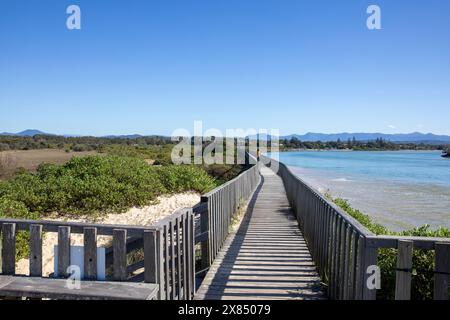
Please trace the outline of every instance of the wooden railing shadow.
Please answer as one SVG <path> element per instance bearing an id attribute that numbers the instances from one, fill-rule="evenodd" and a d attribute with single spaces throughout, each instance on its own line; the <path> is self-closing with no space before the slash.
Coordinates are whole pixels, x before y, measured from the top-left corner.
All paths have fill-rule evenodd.
<path id="1" fill-rule="evenodd" d="M 246 211 L 239 227 L 233 239 L 229 249 L 223 258 L 219 256 L 215 259 L 229 259 L 236 260 L 240 249 L 242 245 L 245 236 L 238 236 L 241 235 L 245 235 L 248 229 L 249 225 L 248 223 L 251 218 L 254 207 L 260 191 L 264 182 L 264 179 L 261 175 L 261 180 L 259 184 L 253 194 L 247 205 Z M 231 274 L 232 266 L 222 263 L 217 271 L 214 276 L 213 282 L 219 278 L 224 278 L 228 280 Z M 208 289 L 206 295 L 211 294 L 210 289 Z M 213 295 L 217 295 L 216 291 Z"/>

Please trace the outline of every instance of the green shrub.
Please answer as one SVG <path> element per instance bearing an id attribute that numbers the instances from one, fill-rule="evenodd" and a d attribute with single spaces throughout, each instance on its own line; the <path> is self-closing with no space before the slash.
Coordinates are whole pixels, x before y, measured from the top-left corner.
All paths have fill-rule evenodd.
<path id="1" fill-rule="evenodd" d="M 120 213 L 134 206 L 142 206 L 152 204 L 158 196 L 163 194 L 190 191 L 207 192 L 216 186 L 216 182 L 202 168 L 194 166 L 177 166 L 173 165 L 160 167 L 150 166 L 142 159 L 136 158 L 113 156 L 92 156 L 79 158 L 75 157 L 64 165 L 44 164 L 39 166 L 36 173 L 22 172 L 9 181 L 0 181 L 0 217 L 7 218 L 30 219 L 39 219 L 52 212 L 57 212 L 61 214 L 83 214 Z M 17 237 L 17 257 L 22 258 L 28 256 L 28 245 L 29 237 L 28 232 L 18 232 Z"/>
<path id="2" fill-rule="evenodd" d="M 378 235 L 385 234 L 392 234 L 389 230 L 382 225 L 374 222 L 373 221 L 370 216 L 364 214 L 360 211 L 351 207 L 347 200 L 342 199 L 338 198 L 333 200 L 334 202 L 351 216 L 372 232 Z"/>
<path id="3" fill-rule="evenodd" d="M 198 167 L 187 165 L 170 165 L 172 166 L 161 167 L 157 169 L 164 187 L 171 192 L 179 192 L 191 190 L 201 193 L 205 193 L 216 187 L 215 181 L 202 169 Z"/>
<path id="4" fill-rule="evenodd" d="M 6 197 L 1 197 L 0 200 L 0 217 L 4 218 L 8 218 L 27 219 L 32 215 L 27 208 L 22 202 L 10 199 Z"/>
<path id="5" fill-rule="evenodd" d="M 143 159 L 153 160 L 155 165 L 169 165 L 173 164 L 171 160 L 171 153 L 173 145 L 169 144 L 167 145 L 149 145 L 145 146 L 133 145 L 105 145 L 98 149 L 99 152 L 105 153 L 109 155 L 125 157 L 133 157 Z"/>
<path id="6" fill-rule="evenodd" d="M 64 165 L 44 164 L 39 166 L 35 174 L 23 173 L 16 176 L 11 180 L 0 184 L 0 196 L 22 203 L 31 212 L 39 212 L 43 214 L 53 212 L 76 214 L 83 214 L 107 212 L 121 212 L 133 206 L 141 206 L 152 204 L 158 196 L 167 193 L 190 191 L 205 192 L 215 187 L 215 182 L 203 169 L 193 166 L 174 166 L 156 167 L 147 165 L 144 160 L 136 158 L 113 156 L 91 156 L 82 158 L 75 157 Z"/>
<path id="7" fill-rule="evenodd" d="M 39 214 L 29 212 L 25 205 L 21 202 L 2 197 L 0 200 L 0 218 L 30 219 L 37 219 Z M 29 253 L 29 233 L 21 231 L 16 234 L 16 259 L 27 257 Z"/>
<path id="8" fill-rule="evenodd" d="M 87 145 L 81 144 L 75 144 L 77 145 L 73 145 L 72 148 L 73 151 L 76 152 L 92 151 L 93 149 L 93 148 Z"/>
<path id="9" fill-rule="evenodd" d="M 411 299 L 416 300 L 427 300 L 433 298 L 433 280 L 435 264 L 434 259 L 434 251 L 430 250 L 423 250 L 415 249 L 413 252 L 413 265 L 411 291 Z M 450 238 L 450 230 L 442 227 L 435 230 L 431 230 L 429 225 L 425 225 L 420 227 L 400 232 L 394 232 L 389 230 L 380 224 L 376 223 L 368 216 L 350 206 L 347 200 L 338 198 L 332 200 L 346 212 L 358 221 L 369 230 L 375 234 L 380 235 L 414 236 L 423 237 L 441 237 Z M 380 249 L 378 255 L 378 265 L 381 271 L 381 281 L 382 279 L 381 289 L 376 293 L 379 299 L 387 299 L 391 300 L 395 298 L 395 287 L 396 269 L 397 249 Z"/>

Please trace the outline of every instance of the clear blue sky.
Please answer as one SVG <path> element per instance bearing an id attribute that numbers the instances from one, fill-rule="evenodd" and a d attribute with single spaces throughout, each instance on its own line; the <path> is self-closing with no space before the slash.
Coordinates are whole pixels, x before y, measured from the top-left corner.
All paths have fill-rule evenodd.
<path id="1" fill-rule="evenodd" d="M 40 1 L 0 0 L 0 131 L 17 131 L 32 127 L 57 134 L 169 134 L 176 128 L 192 129 L 194 120 L 202 120 L 207 128 L 279 128 L 282 134 L 313 132 L 378 131 L 389 133 L 417 131 L 450 134 L 450 2 L 446 0 L 307 0 L 177 0 L 115 1 L 87 0 L 83 1 L 47 0 Z M 382 31 L 369 31 L 366 27 L 366 10 L 369 4 L 378 4 L 382 10 Z M 66 7 L 74 3 L 81 7 L 82 30 L 69 31 L 66 27 Z"/>

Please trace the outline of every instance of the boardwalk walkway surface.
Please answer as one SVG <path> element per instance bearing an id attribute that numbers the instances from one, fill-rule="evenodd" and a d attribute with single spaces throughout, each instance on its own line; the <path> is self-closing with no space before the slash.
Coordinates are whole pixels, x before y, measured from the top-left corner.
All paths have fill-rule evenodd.
<path id="1" fill-rule="evenodd" d="M 230 234 L 196 294 L 196 299 L 299 299 L 323 299 L 324 297 L 319 284 L 320 280 L 302 234 L 288 202 L 282 180 L 268 168 L 261 167 L 262 182 L 251 200 L 246 214 L 237 232 Z"/>

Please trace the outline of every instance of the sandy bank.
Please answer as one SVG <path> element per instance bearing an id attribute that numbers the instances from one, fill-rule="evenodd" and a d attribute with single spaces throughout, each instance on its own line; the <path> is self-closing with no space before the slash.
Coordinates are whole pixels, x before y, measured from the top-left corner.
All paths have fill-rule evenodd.
<path id="1" fill-rule="evenodd" d="M 169 215 L 179 208 L 190 207 L 199 202 L 200 198 L 199 194 L 191 192 L 166 196 L 159 196 L 157 204 L 139 208 L 132 208 L 126 212 L 121 214 L 109 214 L 102 218 L 95 221 L 97 223 L 110 224 L 133 225 L 148 226 Z M 45 233 L 43 241 L 43 276 L 47 276 L 52 273 L 54 268 L 53 249 L 57 242 L 57 233 Z M 21 259 L 16 266 L 16 274 L 28 275 L 29 271 L 29 259 Z M 98 247 L 104 247 L 109 246 L 111 242 L 111 237 L 107 236 L 98 236 Z M 87 217 L 82 217 L 75 219 L 50 218 L 46 220 L 82 222 L 93 222 Z M 83 245 L 83 236 L 80 234 L 71 234 L 71 245 Z"/>

